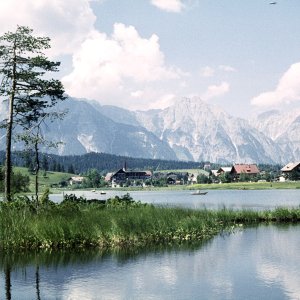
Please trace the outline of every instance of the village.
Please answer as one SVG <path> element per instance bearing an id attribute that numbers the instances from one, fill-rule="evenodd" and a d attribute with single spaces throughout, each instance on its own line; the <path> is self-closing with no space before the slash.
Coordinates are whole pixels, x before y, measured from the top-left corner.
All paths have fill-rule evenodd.
<path id="1" fill-rule="evenodd" d="M 125 163 L 124 167 L 114 172 L 109 172 L 102 178 L 103 185 L 107 187 L 114 188 L 136 186 L 162 186 L 185 185 L 218 183 L 243 182 L 272 182 L 277 181 L 281 182 L 288 181 L 295 181 L 300 179 L 300 162 L 296 162 L 294 163 L 289 163 L 283 167 L 277 172 L 268 172 L 264 170 L 260 170 L 257 164 L 235 164 L 231 166 L 220 167 L 219 169 L 210 169 L 210 164 L 206 164 L 203 169 L 185 170 L 160 171 L 140 170 L 132 170 L 127 168 Z M 69 185 L 80 188 L 86 180 L 86 176 L 74 176 L 69 179 Z"/>

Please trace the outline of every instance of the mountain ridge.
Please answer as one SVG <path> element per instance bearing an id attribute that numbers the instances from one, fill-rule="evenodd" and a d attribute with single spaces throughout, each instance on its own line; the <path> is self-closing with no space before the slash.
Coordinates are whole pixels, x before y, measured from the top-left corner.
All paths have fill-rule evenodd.
<path id="1" fill-rule="evenodd" d="M 240 163 L 265 163 L 274 164 L 300 160 L 300 142 L 298 136 L 300 136 L 300 113 L 294 111 L 287 115 L 275 110 L 258 115 L 255 119 L 249 120 L 233 117 L 218 107 L 207 103 L 198 97 L 177 99 L 173 105 L 164 109 L 141 111 L 130 111 L 123 108 L 107 105 L 101 105 L 93 100 L 70 98 L 58 105 L 57 110 L 69 110 L 64 119 L 49 124 L 43 128 L 43 132 L 47 139 L 64 142 L 56 149 L 52 149 L 50 153 L 65 155 L 73 155 L 94 152 L 98 152 L 135 157 L 190 161 L 208 161 L 225 164 Z M 2 119 L 5 117 L 1 108 Z M 4 145 L 0 145 L 2 150 Z"/>

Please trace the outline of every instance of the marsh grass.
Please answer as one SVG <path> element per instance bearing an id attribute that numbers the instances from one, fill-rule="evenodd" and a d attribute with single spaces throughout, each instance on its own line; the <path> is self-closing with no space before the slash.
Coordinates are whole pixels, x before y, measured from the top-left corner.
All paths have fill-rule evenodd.
<path id="1" fill-rule="evenodd" d="M 254 211 L 248 210 L 234 211 L 225 208 L 217 211 L 205 210 L 196 210 L 180 208 L 160 207 L 133 201 L 128 194 L 121 198 L 113 198 L 104 203 L 96 200 L 90 201 L 83 198 L 70 197 L 59 204 L 55 204 L 48 201 L 37 208 L 27 199 L 19 200 L 19 203 L 1 203 L 0 216 L 0 248 L 16 250 L 25 249 L 67 249 L 90 248 L 113 249 L 120 248 L 145 247 L 153 245 L 181 244 L 186 242 L 205 241 L 223 231 L 229 231 L 237 227 L 265 223 L 294 223 L 300 221 L 300 209 L 279 208 L 273 211 Z"/>

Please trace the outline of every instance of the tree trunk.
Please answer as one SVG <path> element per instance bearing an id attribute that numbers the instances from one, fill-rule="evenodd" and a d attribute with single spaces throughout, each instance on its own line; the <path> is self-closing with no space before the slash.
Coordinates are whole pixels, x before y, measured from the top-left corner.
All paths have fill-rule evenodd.
<path id="1" fill-rule="evenodd" d="M 12 129 L 12 114 L 13 113 L 9 112 L 9 116 L 10 116 L 8 120 L 6 132 L 6 151 L 5 170 L 5 197 L 4 197 L 6 201 L 11 201 L 11 175 L 12 171 L 11 162 L 11 149 Z M 11 99 L 10 102 L 12 102 Z"/>
<path id="2" fill-rule="evenodd" d="M 35 156 L 36 166 L 35 183 L 35 191 L 36 203 L 37 207 L 39 203 L 38 198 L 39 187 L 38 184 L 38 178 L 40 166 L 39 158 L 38 145 L 38 134 L 37 137 L 35 141 Z"/>
<path id="3" fill-rule="evenodd" d="M 13 123 L 13 109 L 15 95 L 16 85 L 16 42 L 14 46 L 13 67 L 12 87 L 11 94 L 9 100 L 9 109 L 7 125 L 6 130 L 6 151 L 5 172 L 5 191 L 4 198 L 7 202 L 12 200 L 11 189 L 11 177 L 12 173 L 11 152 L 12 137 Z"/>

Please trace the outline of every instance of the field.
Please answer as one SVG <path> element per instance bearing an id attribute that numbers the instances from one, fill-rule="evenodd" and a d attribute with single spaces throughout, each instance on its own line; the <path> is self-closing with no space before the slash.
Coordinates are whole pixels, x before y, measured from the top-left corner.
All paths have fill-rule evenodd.
<path id="1" fill-rule="evenodd" d="M 220 189 L 218 190 L 227 189 L 246 189 L 253 190 L 274 189 L 300 189 L 300 181 L 287 181 L 285 182 L 243 182 L 233 183 L 211 184 L 196 184 L 191 187 L 194 189 Z"/>
<path id="2" fill-rule="evenodd" d="M 43 192 L 47 186 L 48 187 L 54 186 L 60 183 L 60 182 L 68 180 L 70 177 L 75 176 L 74 174 L 58 172 L 47 171 L 45 176 L 44 177 L 44 172 L 43 170 L 39 172 L 39 181 L 40 191 Z M 19 167 L 14 167 L 14 172 L 19 172 L 24 175 L 28 175 L 30 178 L 30 191 L 33 192 L 34 190 L 35 175 L 33 175 L 29 172 L 27 168 Z M 55 190 L 57 188 L 51 188 L 51 190 Z"/>

